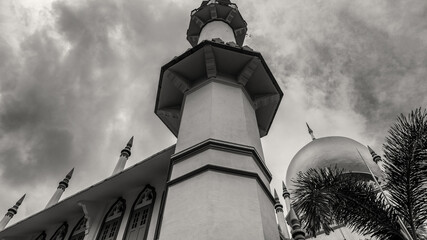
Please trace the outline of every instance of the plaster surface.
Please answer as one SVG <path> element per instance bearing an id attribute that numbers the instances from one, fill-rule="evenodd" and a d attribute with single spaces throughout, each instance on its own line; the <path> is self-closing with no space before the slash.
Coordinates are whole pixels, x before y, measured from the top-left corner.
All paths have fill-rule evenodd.
<path id="1" fill-rule="evenodd" d="M 46 206 L 46 208 L 48 208 L 57 203 L 58 203 L 61 197 L 64 192 L 65 191 L 59 188 L 57 188 L 55 192 L 51 198 Z"/>
<path id="2" fill-rule="evenodd" d="M 211 40 L 215 38 L 221 38 L 223 41 L 228 42 L 236 42 L 233 30 L 228 24 L 222 21 L 213 21 L 206 24 L 201 31 L 199 39 L 199 43 L 200 42 L 204 40 Z"/>
<path id="3" fill-rule="evenodd" d="M 213 149 L 208 149 L 186 159 L 184 159 L 175 163 L 173 167 L 170 180 L 175 179 L 185 174 L 209 164 L 241 170 L 257 173 L 263 182 L 266 187 L 269 188 L 269 182 L 265 174 L 261 170 L 255 161 L 256 161 L 252 156 L 236 153 Z"/>
<path id="4" fill-rule="evenodd" d="M 254 108 L 240 86 L 216 81 L 212 81 L 186 95 L 185 100 L 176 148 L 176 153 L 208 139 L 215 139 L 244 145 L 254 147 L 263 160 L 264 159 L 256 117 Z"/>
<path id="5" fill-rule="evenodd" d="M 114 175 L 122 171 L 125 167 L 127 160 L 127 158 L 123 156 L 122 155 L 119 159 L 113 172 L 112 175 Z"/>
<path id="6" fill-rule="evenodd" d="M 262 190 L 258 182 L 253 178 L 240 176 L 213 171 L 207 171 L 189 179 L 175 184 L 169 187 L 160 237 L 160 240 L 232 240 L 258 240 L 262 239 L 275 240 L 279 239 L 277 227 L 274 215 L 274 209 L 271 202 L 267 204 L 270 201 Z M 271 226 L 266 226 L 266 224 L 271 224 Z"/>

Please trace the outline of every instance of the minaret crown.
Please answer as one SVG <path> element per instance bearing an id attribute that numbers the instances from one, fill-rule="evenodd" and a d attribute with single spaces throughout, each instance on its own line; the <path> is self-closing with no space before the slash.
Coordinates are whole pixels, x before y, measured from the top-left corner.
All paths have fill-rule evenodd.
<path id="1" fill-rule="evenodd" d="M 274 206 L 276 210 L 276 212 L 281 211 L 283 212 L 283 206 L 280 202 L 276 189 L 274 189 L 274 196 L 275 204 Z"/>
<path id="2" fill-rule="evenodd" d="M 74 168 L 73 168 L 59 184 L 58 187 L 58 189 L 61 189 L 65 191 L 66 188 L 68 187 L 70 179 L 71 179 L 73 174 Z"/>
<path id="3" fill-rule="evenodd" d="M 8 209 L 8 213 L 7 211 L 6 216 L 10 217 L 11 218 L 16 214 L 19 207 L 22 203 L 25 198 L 26 194 L 24 194 L 15 204 L 12 208 Z"/>
<path id="4" fill-rule="evenodd" d="M 290 193 L 288 191 L 286 186 L 284 182 L 282 180 L 282 186 L 283 192 L 282 194 L 283 198 L 290 198 Z"/>
<path id="5" fill-rule="evenodd" d="M 223 38 L 223 40 L 229 40 L 238 44 L 236 45 L 242 46 L 247 32 L 247 24 L 240 14 L 236 4 L 232 3 L 228 0 L 210 0 L 208 1 L 203 1 L 200 7 L 191 11 L 191 19 L 189 27 L 187 31 L 187 39 L 193 47 L 195 46 L 203 40 L 210 40 L 213 38 Z"/>
<path id="6" fill-rule="evenodd" d="M 306 123 L 306 127 L 307 125 L 308 132 L 310 135 L 312 139 L 313 140 L 317 139 L 315 138 L 313 130 L 311 129 L 307 122 Z"/>
<path id="7" fill-rule="evenodd" d="M 374 162 L 378 164 L 379 161 L 382 161 L 381 157 L 375 153 L 375 151 L 371 148 L 369 147 L 371 146 L 367 146 L 368 149 L 372 157 Z"/>
<path id="8" fill-rule="evenodd" d="M 129 158 L 131 155 L 131 149 L 133 145 L 133 141 L 134 137 L 133 135 L 130 140 L 128 142 L 126 146 L 121 152 L 121 153 L 120 157 L 124 157 Z"/>
<path id="9" fill-rule="evenodd" d="M 291 226 L 292 232 L 291 230 L 292 235 L 292 239 L 297 240 L 305 240 L 305 233 L 301 226 L 300 220 L 298 218 L 292 206 L 286 218 L 286 220 L 289 226 Z"/>

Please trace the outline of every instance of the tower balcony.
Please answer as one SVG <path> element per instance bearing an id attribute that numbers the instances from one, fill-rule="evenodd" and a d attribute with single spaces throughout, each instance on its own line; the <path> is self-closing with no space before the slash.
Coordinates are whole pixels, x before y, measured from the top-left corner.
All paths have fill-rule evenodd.
<path id="1" fill-rule="evenodd" d="M 186 95 L 194 89 L 212 81 L 219 81 L 240 86 L 254 108 L 260 137 L 267 135 L 283 95 L 279 86 L 267 65 L 261 54 L 246 46 L 242 47 L 232 42 L 225 44 L 219 39 L 214 39 L 211 41 L 204 41 L 172 60 L 161 68 L 160 78 L 155 108 L 155 113 L 171 131 L 177 137 Z"/>

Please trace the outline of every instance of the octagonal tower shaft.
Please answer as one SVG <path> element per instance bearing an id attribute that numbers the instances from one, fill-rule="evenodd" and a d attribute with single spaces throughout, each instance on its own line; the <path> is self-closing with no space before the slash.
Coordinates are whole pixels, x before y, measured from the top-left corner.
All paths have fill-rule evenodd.
<path id="1" fill-rule="evenodd" d="M 160 118 L 178 138 L 175 153 L 171 158 L 171 166 L 167 184 L 167 191 L 159 237 L 160 240 L 209 240 L 213 239 L 236 240 L 278 240 L 279 236 L 274 209 L 274 200 L 268 187 L 272 177 L 265 164 L 260 138 L 267 134 L 281 99 L 282 93 L 261 55 L 247 47 L 242 47 L 234 43 L 224 44 L 219 38 L 212 41 L 203 41 L 162 67 L 155 111 Z M 220 9 L 222 13 L 217 12 L 215 17 L 227 12 L 224 8 L 230 1 L 210 1 L 191 14 L 202 21 L 207 8 L 212 11 Z"/>

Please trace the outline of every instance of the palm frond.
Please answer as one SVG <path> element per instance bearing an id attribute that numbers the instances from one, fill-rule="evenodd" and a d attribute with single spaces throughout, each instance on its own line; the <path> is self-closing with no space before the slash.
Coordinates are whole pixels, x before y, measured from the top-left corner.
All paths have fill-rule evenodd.
<path id="1" fill-rule="evenodd" d="M 389 131 L 389 135 L 386 139 L 384 146 L 384 153 L 385 159 L 384 164 L 386 183 L 385 189 L 390 193 L 390 199 L 396 211 L 403 219 L 413 237 L 415 237 L 417 229 L 421 227 L 423 223 L 427 221 L 427 164 L 427 112 L 418 109 L 411 112 L 408 116 L 400 115 L 395 123 Z"/>
<path id="2" fill-rule="evenodd" d="M 380 239 L 403 239 L 399 231 L 400 228 L 396 220 L 396 216 L 390 206 L 387 206 L 386 202 L 372 183 L 356 179 L 350 174 L 343 173 L 343 170 L 335 168 L 310 169 L 304 173 L 299 173 L 295 181 L 296 189 L 293 194 L 294 198 L 293 205 L 300 216 L 306 230 L 310 235 L 315 236 L 320 229 L 324 230 L 327 235 L 332 231 L 331 225 L 336 223 L 343 224 L 353 228 L 353 230 L 363 234 L 370 234 Z"/>

